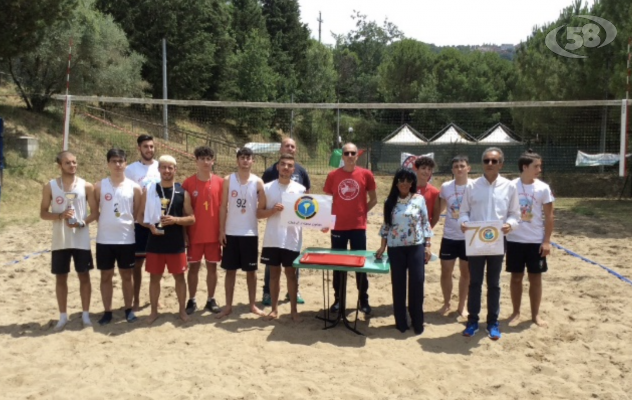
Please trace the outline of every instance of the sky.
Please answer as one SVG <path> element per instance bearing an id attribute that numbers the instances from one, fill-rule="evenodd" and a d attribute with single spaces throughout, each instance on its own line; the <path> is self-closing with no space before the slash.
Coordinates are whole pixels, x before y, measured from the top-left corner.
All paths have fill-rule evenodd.
<path id="1" fill-rule="evenodd" d="M 406 37 L 439 46 L 455 45 L 516 44 L 526 40 L 535 26 L 555 21 L 563 9 L 572 4 L 573 0 L 443 0 L 299 0 L 302 21 L 309 26 L 313 38 L 318 39 L 318 15 L 322 11 L 322 43 L 335 44 L 331 32 L 338 34 L 348 32 L 355 27 L 354 22 L 350 17 L 355 9 L 381 26 L 385 18 L 399 27 Z M 591 6 L 594 1 L 588 0 Z"/>

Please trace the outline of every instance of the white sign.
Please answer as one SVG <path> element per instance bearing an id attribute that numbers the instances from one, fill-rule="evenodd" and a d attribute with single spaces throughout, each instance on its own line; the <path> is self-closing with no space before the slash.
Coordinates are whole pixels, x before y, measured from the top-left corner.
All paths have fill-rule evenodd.
<path id="1" fill-rule="evenodd" d="M 415 161 L 418 157 L 426 156 L 431 158 L 434 159 L 434 152 L 429 153 L 421 155 L 418 156 L 410 153 L 402 152 L 401 155 L 401 167 L 411 169 L 413 169 Z"/>
<path id="2" fill-rule="evenodd" d="M 332 204 L 332 196 L 324 195 L 282 193 L 282 203 L 284 208 L 281 214 L 281 224 L 287 226 L 296 226 L 306 228 L 320 229 L 325 228 L 332 228 L 336 218 L 331 214 Z"/>
<path id="3" fill-rule="evenodd" d="M 504 255 L 504 235 L 502 231 L 503 221 L 486 221 L 484 222 L 466 222 L 467 230 L 465 231 L 466 251 L 467 256 Z"/>

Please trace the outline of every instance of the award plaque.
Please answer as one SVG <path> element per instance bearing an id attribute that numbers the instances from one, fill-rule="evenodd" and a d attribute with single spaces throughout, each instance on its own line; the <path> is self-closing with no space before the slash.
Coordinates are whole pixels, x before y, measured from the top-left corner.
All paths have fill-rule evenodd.
<path id="1" fill-rule="evenodd" d="M 65 196 L 67 200 L 67 210 L 71 210 L 75 212 L 74 202 L 77 197 L 77 193 L 65 193 Z M 67 221 L 69 225 L 73 225 L 77 223 L 77 219 L 75 214 L 72 214 L 74 215 L 67 220 Z"/>

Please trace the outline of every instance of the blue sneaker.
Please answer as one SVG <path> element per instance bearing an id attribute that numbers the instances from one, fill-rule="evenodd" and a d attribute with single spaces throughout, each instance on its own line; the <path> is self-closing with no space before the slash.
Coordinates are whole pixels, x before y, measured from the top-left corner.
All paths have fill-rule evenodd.
<path id="1" fill-rule="evenodd" d="M 499 327 L 499 323 L 497 322 L 493 324 L 488 324 L 487 329 L 488 337 L 493 340 L 495 341 L 500 339 L 501 337 L 501 333 Z"/>
<path id="2" fill-rule="evenodd" d="M 265 306 L 270 306 L 272 302 L 271 299 L 271 295 L 268 293 L 264 293 L 263 295 L 262 304 Z"/>
<path id="3" fill-rule="evenodd" d="M 466 326 L 466 328 L 463 332 L 463 336 L 470 337 L 474 336 L 478 331 L 479 330 L 479 326 L 478 322 L 468 322 Z"/>

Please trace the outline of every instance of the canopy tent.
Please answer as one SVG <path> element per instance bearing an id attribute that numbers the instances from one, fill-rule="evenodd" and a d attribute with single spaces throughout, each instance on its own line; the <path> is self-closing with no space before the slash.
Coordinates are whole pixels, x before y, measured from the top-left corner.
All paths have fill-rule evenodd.
<path id="1" fill-rule="evenodd" d="M 480 136 L 478 139 L 478 143 L 485 144 L 521 144 L 521 138 L 505 125 L 499 122 Z"/>
<path id="2" fill-rule="evenodd" d="M 405 123 L 390 134 L 381 141 L 386 144 L 415 144 L 419 145 L 428 143 L 428 139 L 409 125 Z"/>
<path id="3" fill-rule="evenodd" d="M 462 144 L 476 144 L 476 139 L 470 135 L 464 130 L 455 124 L 451 123 L 445 127 L 435 134 L 430 140 L 430 144 L 451 144 L 455 143 Z"/>

